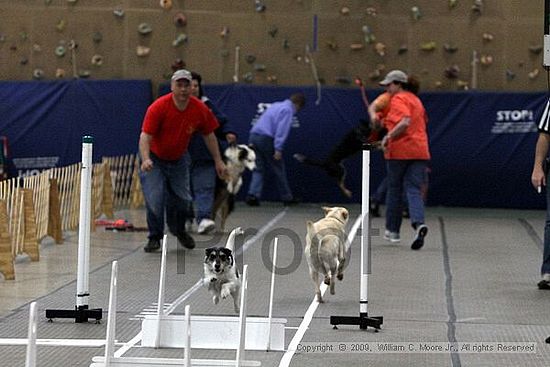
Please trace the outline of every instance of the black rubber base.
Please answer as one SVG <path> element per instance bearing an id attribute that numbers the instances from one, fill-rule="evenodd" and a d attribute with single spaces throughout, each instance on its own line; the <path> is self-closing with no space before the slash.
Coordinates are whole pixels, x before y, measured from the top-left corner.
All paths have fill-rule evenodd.
<path id="1" fill-rule="evenodd" d="M 102 309 L 88 309 L 88 306 L 75 306 L 75 310 L 56 310 L 50 309 L 46 310 L 46 317 L 50 322 L 55 318 L 64 318 L 75 319 L 75 323 L 81 323 L 88 322 L 89 319 L 95 319 L 97 324 L 102 318 Z"/>
<path id="2" fill-rule="evenodd" d="M 362 329 L 366 330 L 368 327 L 372 327 L 376 331 L 380 330 L 381 326 L 383 323 L 383 316 L 378 316 L 370 317 L 366 314 L 361 314 L 357 317 L 349 316 L 330 316 L 330 324 L 334 326 L 334 329 L 337 329 L 337 325 L 358 325 Z"/>

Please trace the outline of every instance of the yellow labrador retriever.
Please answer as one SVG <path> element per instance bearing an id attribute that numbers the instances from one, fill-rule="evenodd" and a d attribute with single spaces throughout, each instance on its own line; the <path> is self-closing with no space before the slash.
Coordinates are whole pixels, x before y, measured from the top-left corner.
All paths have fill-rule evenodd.
<path id="1" fill-rule="evenodd" d="M 321 304 L 323 301 L 320 289 L 319 278 L 320 273 L 325 276 L 324 283 L 330 286 L 330 293 L 335 295 L 335 279 L 342 280 L 345 261 L 345 228 L 349 214 L 347 209 L 342 207 L 322 207 L 325 213 L 325 217 L 314 223 L 310 221 L 307 222 L 307 228 L 305 254 L 309 267 L 309 272 L 313 282 L 317 301 Z"/>

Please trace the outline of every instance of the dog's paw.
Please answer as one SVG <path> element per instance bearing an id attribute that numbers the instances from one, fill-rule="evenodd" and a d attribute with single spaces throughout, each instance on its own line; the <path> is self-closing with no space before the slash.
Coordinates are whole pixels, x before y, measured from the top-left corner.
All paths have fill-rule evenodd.
<path id="1" fill-rule="evenodd" d="M 329 285 L 330 285 L 330 278 L 329 276 L 325 276 L 324 280 L 324 284 Z"/>
<path id="2" fill-rule="evenodd" d="M 344 276 L 344 274 L 343 273 L 339 273 L 338 275 L 337 273 L 337 279 L 341 281 L 343 280 Z"/>
<path id="3" fill-rule="evenodd" d="M 214 295 L 212 299 L 213 303 L 213 304 L 217 305 L 219 302 L 219 298 L 217 295 L 215 297 Z"/>
<path id="4" fill-rule="evenodd" d="M 317 294 L 316 297 L 317 302 L 320 303 L 324 303 L 324 301 L 321 295 L 319 294 Z"/>
<path id="5" fill-rule="evenodd" d="M 226 299 L 229 295 L 230 297 L 230 292 L 227 288 L 223 288 L 221 291 L 221 295 L 222 299 Z"/>

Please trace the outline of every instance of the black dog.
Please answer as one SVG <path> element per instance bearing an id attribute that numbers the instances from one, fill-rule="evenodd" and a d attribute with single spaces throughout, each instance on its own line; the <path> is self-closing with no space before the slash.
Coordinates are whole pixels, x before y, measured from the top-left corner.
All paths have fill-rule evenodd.
<path id="1" fill-rule="evenodd" d="M 346 170 L 343 164 L 345 159 L 361 151 L 365 143 L 369 143 L 374 145 L 384 137 L 387 132 L 386 128 L 373 128 L 372 124 L 368 118 L 367 120 L 361 120 L 359 125 L 355 127 L 345 134 L 339 142 L 334 146 L 325 160 L 314 159 L 298 153 L 293 155 L 295 159 L 306 164 L 321 167 L 331 177 L 336 179 L 338 186 L 345 196 L 351 197 L 352 193 L 345 185 Z"/>

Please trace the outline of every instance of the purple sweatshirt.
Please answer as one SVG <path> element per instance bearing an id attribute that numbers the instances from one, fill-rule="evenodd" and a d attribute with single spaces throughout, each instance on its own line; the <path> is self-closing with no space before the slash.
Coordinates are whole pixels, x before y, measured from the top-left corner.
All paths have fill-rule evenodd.
<path id="1" fill-rule="evenodd" d="M 262 114 L 256 123 L 252 128 L 250 132 L 256 134 L 272 137 L 274 140 L 274 147 L 276 151 L 282 151 L 291 128 L 293 115 L 296 113 L 295 108 L 290 98 L 283 101 L 272 103 L 268 109 Z"/>

